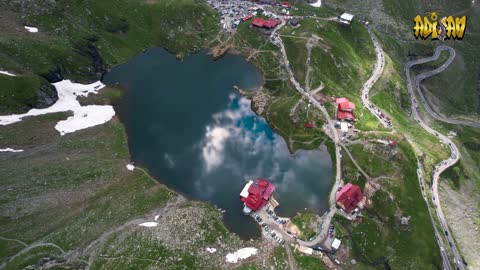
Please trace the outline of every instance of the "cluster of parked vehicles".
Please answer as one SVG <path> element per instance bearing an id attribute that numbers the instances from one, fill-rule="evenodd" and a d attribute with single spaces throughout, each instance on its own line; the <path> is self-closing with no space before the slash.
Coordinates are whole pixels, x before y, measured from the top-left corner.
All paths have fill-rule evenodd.
<path id="1" fill-rule="evenodd" d="M 332 238 L 333 238 L 334 230 L 335 229 L 333 224 L 330 224 L 330 226 L 328 230 L 329 237 Z"/>
<path id="2" fill-rule="evenodd" d="M 273 220 L 280 224 L 284 224 L 288 221 L 287 220 L 279 218 L 279 217 L 275 215 L 273 211 L 269 210 L 265 211 L 271 216 Z"/>
<path id="3" fill-rule="evenodd" d="M 258 214 L 253 213 L 252 216 L 259 224 L 263 229 L 265 233 L 266 234 L 264 235 L 271 236 L 273 240 L 282 245 L 286 242 L 278 233 L 270 228 L 263 220 Z M 281 224 L 281 221 L 286 221 L 276 217 L 275 215 L 276 219 L 273 219 Z"/>

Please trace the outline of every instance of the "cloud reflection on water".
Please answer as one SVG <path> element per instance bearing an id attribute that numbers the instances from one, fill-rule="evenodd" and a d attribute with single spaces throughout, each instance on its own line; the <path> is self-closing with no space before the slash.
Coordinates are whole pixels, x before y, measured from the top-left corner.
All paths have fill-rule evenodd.
<path id="1" fill-rule="evenodd" d="M 265 121 L 254 114 L 250 108 L 250 101 L 245 98 L 231 94 L 228 108 L 213 115 L 211 124 L 207 125 L 202 144 L 201 158 L 204 164 L 202 174 L 194 183 L 198 193 L 209 197 L 223 186 L 214 180 L 216 171 L 229 171 L 228 174 L 238 179 L 223 179 L 218 181 L 232 181 L 239 182 L 264 177 L 275 183 L 277 188 L 276 197 L 287 200 L 287 194 L 303 194 L 295 204 L 305 207 L 316 208 L 322 203 L 321 198 L 326 195 L 314 188 L 319 186 L 314 181 L 321 181 L 319 173 L 319 179 L 312 179 L 312 174 L 316 173 L 321 167 L 325 168 L 320 151 L 304 151 L 300 154 L 291 155 L 283 138 L 272 132 Z"/>

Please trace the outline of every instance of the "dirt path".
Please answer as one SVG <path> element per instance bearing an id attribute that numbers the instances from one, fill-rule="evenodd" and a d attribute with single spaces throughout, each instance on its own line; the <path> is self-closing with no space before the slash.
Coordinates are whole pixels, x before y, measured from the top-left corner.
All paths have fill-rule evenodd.
<path id="1" fill-rule="evenodd" d="M 343 145 L 342 146 L 342 147 L 345 153 L 349 156 L 351 160 L 360 172 L 365 176 L 367 180 L 371 178 L 370 177 L 358 164 L 355 159 L 347 148 Z"/>
<path id="2" fill-rule="evenodd" d="M 11 241 L 16 242 L 26 247 L 29 247 L 27 246 L 29 245 L 24 242 L 20 240 L 16 239 L 1 237 L 0 235 L 0 240 Z"/>
<path id="3" fill-rule="evenodd" d="M 134 225 L 138 225 L 142 223 L 147 222 L 153 220 L 150 218 L 137 218 L 139 219 L 134 219 L 127 222 L 109 231 L 105 232 L 99 237 L 88 245 L 86 248 L 79 252 L 75 252 L 69 255 L 67 259 L 70 260 L 77 260 L 82 257 L 89 256 L 88 263 L 85 269 L 89 270 L 94 261 L 97 257 L 97 252 L 104 242 L 113 234 Z M 186 201 L 185 197 L 180 196 L 174 201 L 169 203 L 164 207 L 158 210 L 158 209 L 146 215 L 149 216 L 162 215 L 162 213 L 171 209 L 178 206 L 182 202 Z"/>
<path id="4" fill-rule="evenodd" d="M 289 246 L 287 245 L 285 245 L 286 253 L 287 253 L 288 261 L 290 269 L 291 270 L 298 270 L 296 263 L 291 250 Z"/>
<path id="5" fill-rule="evenodd" d="M 29 245 L 25 248 L 16 254 L 8 258 L 0 265 L 0 269 L 3 269 L 8 263 L 12 261 L 16 258 L 28 252 L 32 249 L 39 247 L 53 247 L 58 249 L 63 253 L 61 254 L 65 254 L 65 251 L 59 246 L 53 243 L 36 243 Z"/>

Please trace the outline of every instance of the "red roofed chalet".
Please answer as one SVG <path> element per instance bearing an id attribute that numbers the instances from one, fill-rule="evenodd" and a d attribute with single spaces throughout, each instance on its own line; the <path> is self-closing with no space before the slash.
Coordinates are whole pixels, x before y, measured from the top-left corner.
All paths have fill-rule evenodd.
<path id="1" fill-rule="evenodd" d="M 342 111 L 347 111 L 351 112 L 355 110 L 355 104 L 347 100 L 348 101 L 343 102 L 339 104 L 338 105 L 338 109 Z"/>
<path id="2" fill-rule="evenodd" d="M 263 27 L 264 25 L 265 20 L 262 18 L 257 17 L 253 19 L 252 24 L 253 25 L 257 27 Z"/>
<path id="3" fill-rule="evenodd" d="M 354 121 L 355 119 L 355 115 L 351 112 L 338 111 L 337 116 L 338 119 L 341 120 Z"/>
<path id="4" fill-rule="evenodd" d="M 348 102 L 348 99 L 346 98 L 338 98 L 337 97 L 336 102 L 337 105 L 344 102 Z"/>
<path id="5" fill-rule="evenodd" d="M 356 108 L 354 103 L 350 102 L 347 98 L 338 98 L 336 99 L 337 109 L 337 120 L 355 121 L 355 116 L 353 112 Z"/>
<path id="6" fill-rule="evenodd" d="M 275 186 L 268 181 L 264 179 L 259 179 L 254 183 L 253 181 L 249 181 L 245 186 L 240 194 L 240 200 L 244 203 L 244 207 L 243 211 L 246 215 L 252 212 L 252 211 L 256 211 L 266 204 L 275 190 Z"/>
<path id="7" fill-rule="evenodd" d="M 282 7 L 289 8 L 291 8 L 291 5 L 287 2 L 286 1 L 282 3 Z"/>
<path id="8" fill-rule="evenodd" d="M 343 209 L 344 209 L 346 213 L 349 213 L 357 207 L 359 203 L 363 200 L 363 194 L 359 186 L 348 183 L 339 190 L 336 194 L 336 201 L 339 206 Z"/>
<path id="9" fill-rule="evenodd" d="M 257 17 L 253 19 L 252 24 L 252 25 L 257 27 L 270 29 L 273 28 L 279 24 L 280 22 L 274 19 L 270 19 L 266 20 L 262 18 L 258 17 Z"/>

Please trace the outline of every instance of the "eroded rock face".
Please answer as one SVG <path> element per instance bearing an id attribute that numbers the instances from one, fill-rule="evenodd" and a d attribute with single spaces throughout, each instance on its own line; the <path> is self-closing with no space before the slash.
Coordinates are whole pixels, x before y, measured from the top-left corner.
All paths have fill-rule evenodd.
<path id="1" fill-rule="evenodd" d="M 54 86 L 50 84 L 44 83 L 37 91 L 37 95 L 38 99 L 37 100 L 37 104 L 33 107 L 36 108 L 45 108 L 50 106 L 54 104 L 58 99 L 58 94 Z"/>

